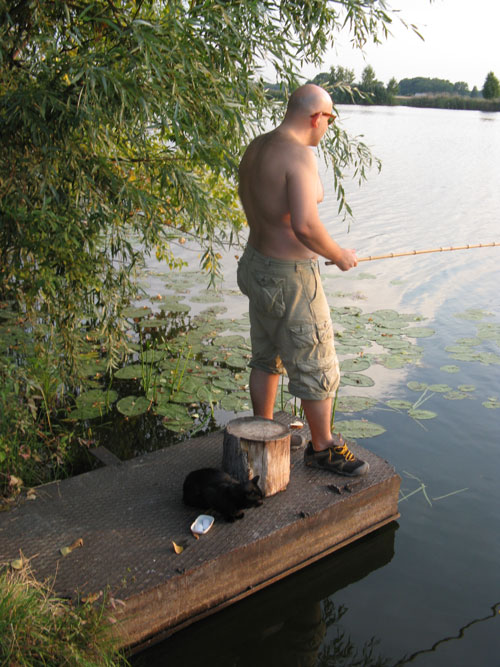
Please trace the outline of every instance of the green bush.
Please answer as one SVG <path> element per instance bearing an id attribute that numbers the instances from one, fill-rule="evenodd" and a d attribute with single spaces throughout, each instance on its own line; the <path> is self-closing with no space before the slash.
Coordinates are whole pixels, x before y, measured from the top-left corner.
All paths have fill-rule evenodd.
<path id="1" fill-rule="evenodd" d="M 22 486 L 29 487 L 67 476 L 71 471 L 71 461 L 78 458 L 77 452 L 82 450 L 75 433 L 65 425 L 55 421 L 59 409 L 65 410 L 54 390 L 52 371 L 49 366 L 44 368 L 32 359 L 28 370 L 20 361 L 5 356 L 0 362 L 0 496 L 7 496 L 17 492 Z M 70 449 L 73 456 L 68 457 Z"/>

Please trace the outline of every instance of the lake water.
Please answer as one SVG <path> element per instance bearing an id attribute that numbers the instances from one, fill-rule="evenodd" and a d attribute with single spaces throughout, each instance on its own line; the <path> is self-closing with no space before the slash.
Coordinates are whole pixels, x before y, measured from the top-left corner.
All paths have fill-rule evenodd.
<path id="1" fill-rule="evenodd" d="M 385 428 L 385 433 L 357 441 L 394 465 L 401 478 L 400 520 L 278 584 L 182 632 L 134 660 L 137 665 L 319 665 L 376 665 L 469 666 L 499 665 L 500 633 L 500 423 L 500 248 L 486 248 L 366 262 L 344 275 L 333 266 L 321 269 L 331 306 L 357 308 L 366 313 L 389 309 L 426 318 L 417 325 L 433 329 L 435 334 L 414 340 L 422 351 L 415 363 L 386 365 L 374 362 L 363 374 L 375 381 L 372 387 L 342 386 L 339 396 L 360 395 L 379 400 L 369 411 L 337 413 L 336 420 L 368 420 Z M 337 217 L 331 174 L 323 173 L 326 196 L 320 208 L 322 218 L 339 244 L 355 248 L 359 256 L 500 241 L 500 115 L 468 111 L 346 106 L 339 108 L 341 121 L 351 134 L 360 135 L 384 164 L 380 175 L 374 170 L 361 188 L 347 182 L 348 198 L 355 216 L 349 227 Z M 406 409 L 394 409 L 394 400 L 420 403 L 428 418 L 411 418 Z M 233 292 L 225 299 L 234 318 L 246 312 L 247 301 Z M 234 250 L 225 257 L 225 288 L 235 288 Z M 184 254 L 196 266 L 196 252 L 182 248 Z M 217 412 L 220 423 L 235 415 Z M 158 292 L 152 277 L 150 293 Z"/>

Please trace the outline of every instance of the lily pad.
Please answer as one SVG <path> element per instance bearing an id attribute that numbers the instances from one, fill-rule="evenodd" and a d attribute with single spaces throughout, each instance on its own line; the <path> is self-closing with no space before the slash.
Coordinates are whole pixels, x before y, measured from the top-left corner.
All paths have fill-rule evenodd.
<path id="1" fill-rule="evenodd" d="M 407 383 L 407 386 L 410 390 L 420 392 L 424 391 L 428 386 L 427 383 L 421 382 L 411 381 Z"/>
<path id="2" fill-rule="evenodd" d="M 410 327 L 404 330 L 404 334 L 412 338 L 418 338 L 429 337 L 435 334 L 435 330 L 428 327 Z"/>
<path id="3" fill-rule="evenodd" d="M 356 412 L 374 407 L 378 402 L 376 398 L 357 396 L 342 396 L 337 400 L 336 407 L 336 411 L 347 413 Z"/>
<path id="4" fill-rule="evenodd" d="M 83 374 L 87 377 L 92 378 L 98 378 L 104 376 L 106 372 L 106 359 L 91 359 L 82 363 L 81 369 Z"/>
<path id="5" fill-rule="evenodd" d="M 371 422 L 363 420 L 354 420 L 344 421 L 335 421 L 334 428 L 334 433 L 340 433 L 343 437 L 351 439 L 374 437 L 385 432 L 386 429 L 381 425 Z"/>
<path id="6" fill-rule="evenodd" d="M 221 407 L 223 410 L 237 412 L 243 412 L 247 411 L 251 409 L 251 404 L 249 398 L 243 399 L 237 396 L 229 394 L 223 397 L 221 401 Z"/>
<path id="7" fill-rule="evenodd" d="M 472 385 L 463 384 L 458 386 L 458 390 L 462 392 L 474 392 L 476 389 L 477 388 L 473 385 Z"/>
<path id="8" fill-rule="evenodd" d="M 200 273 L 196 271 L 182 271 L 176 272 L 170 271 L 168 275 L 165 280 L 165 284 L 167 287 L 174 288 L 183 287 L 187 288 L 194 287 L 200 284 Z"/>
<path id="9" fill-rule="evenodd" d="M 437 393 L 446 393 L 451 391 L 452 389 L 451 387 L 445 384 L 433 384 L 428 386 L 429 391 L 431 391 Z"/>
<path id="10" fill-rule="evenodd" d="M 148 318 L 150 319 L 145 319 L 138 322 L 138 326 L 143 329 L 151 329 L 166 328 L 171 325 L 171 320 L 164 318 Z"/>
<path id="11" fill-rule="evenodd" d="M 143 368 L 141 364 L 130 364 L 117 370 L 114 375 L 115 378 L 123 380 L 128 380 L 141 379 L 143 372 Z"/>
<path id="12" fill-rule="evenodd" d="M 178 421 L 167 421 L 164 425 L 167 430 L 177 433 L 185 433 L 189 430 L 192 425 L 192 421 L 188 422 Z"/>
<path id="13" fill-rule="evenodd" d="M 335 348 L 338 355 L 359 354 L 363 352 L 363 347 L 360 345 L 345 345 L 342 343 L 336 343 Z"/>
<path id="14" fill-rule="evenodd" d="M 225 313 L 227 311 L 227 307 L 225 306 L 218 306 L 216 305 L 209 308 L 203 310 L 200 314 L 200 315 L 204 315 L 205 317 L 210 318 L 216 316 L 216 315 Z"/>
<path id="15" fill-rule="evenodd" d="M 156 415 L 157 414 L 173 421 L 184 421 L 182 422 L 192 421 L 188 410 L 186 406 L 169 402 L 160 402 L 152 408 Z"/>
<path id="16" fill-rule="evenodd" d="M 472 321 L 476 320 L 480 320 L 484 318 L 484 317 L 488 317 L 492 315 L 492 313 L 485 311 L 481 309 L 474 309 L 470 308 L 463 312 L 455 314 L 455 317 Z"/>
<path id="17" fill-rule="evenodd" d="M 440 367 L 440 370 L 451 374 L 456 373 L 460 371 L 459 367 L 455 365 L 445 365 Z"/>
<path id="18" fill-rule="evenodd" d="M 245 369 L 248 364 L 248 359 L 241 356 L 235 355 L 230 355 L 225 361 L 226 365 L 231 368 L 238 369 Z"/>
<path id="19" fill-rule="evenodd" d="M 411 343 L 409 341 L 401 339 L 386 338 L 378 341 L 377 342 L 385 348 L 392 350 L 400 350 L 407 349 L 411 347 Z"/>
<path id="20" fill-rule="evenodd" d="M 481 404 L 486 408 L 491 409 L 500 409 L 500 400 L 496 397 L 491 397 L 486 401 Z"/>
<path id="21" fill-rule="evenodd" d="M 483 364 L 488 365 L 500 365 L 500 355 L 490 352 L 481 352 L 478 356 L 478 361 Z"/>
<path id="22" fill-rule="evenodd" d="M 233 335 L 221 336 L 216 337 L 213 342 L 213 345 L 233 349 L 236 347 L 239 347 L 246 344 L 246 341 L 244 337 L 238 334 Z"/>
<path id="23" fill-rule="evenodd" d="M 453 359 L 460 361 L 478 361 L 478 353 L 474 352 L 474 351 L 464 348 L 461 350 L 454 351 L 446 350 L 449 352 L 449 356 Z"/>
<path id="24" fill-rule="evenodd" d="M 152 349 L 147 349 L 141 353 L 141 358 L 144 363 L 154 363 L 159 361 L 164 358 L 166 353 L 162 350 Z"/>
<path id="25" fill-rule="evenodd" d="M 482 323 L 478 325 L 477 336 L 481 339 L 485 340 L 492 339 L 496 339 L 500 334 L 500 323 Z"/>
<path id="26" fill-rule="evenodd" d="M 340 384 L 350 386 L 358 386 L 367 387 L 374 386 L 375 382 L 371 377 L 357 373 L 343 373 L 341 376 Z"/>
<path id="27" fill-rule="evenodd" d="M 104 408 L 109 407 L 118 397 L 117 392 L 113 390 L 105 391 L 107 390 L 93 389 L 80 394 L 75 400 L 77 407 L 90 406 Z"/>
<path id="28" fill-rule="evenodd" d="M 357 316 L 362 314 L 362 309 L 358 307 L 352 306 L 338 306 L 331 308 L 331 312 L 336 319 L 342 317 L 346 315 L 352 315 Z"/>
<path id="29" fill-rule="evenodd" d="M 180 382 L 174 383 L 175 387 L 179 384 L 179 389 L 189 394 L 195 394 L 201 386 L 209 383 L 208 379 L 201 376 L 185 375 Z"/>
<path id="30" fill-rule="evenodd" d="M 468 394 L 466 392 L 458 391 L 453 391 L 453 390 L 443 394 L 444 398 L 448 400 L 462 400 L 466 398 L 468 398 Z"/>
<path id="31" fill-rule="evenodd" d="M 135 396 L 131 395 L 119 400 L 116 406 L 118 411 L 122 414 L 128 417 L 133 417 L 138 416 L 147 412 L 150 406 L 150 401 L 142 396 Z"/>
<path id="32" fill-rule="evenodd" d="M 233 391 L 239 389 L 239 384 L 233 377 L 229 376 L 223 377 L 214 378 L 212 382 L 213 386 L 222 389 L 229 391 Z"/>
<path id="33" fill-rule="evenodd" d="M 342 372 L 361 371 L 365 370 L 370 367 L 371 363 L 368 360 L 361 357 L 355 357 L 357 358 L 347 359 L 341 362 L 340 369 Z"/>
<path id="34" fill-rule="evenodd" d="M 222 303 L 224 300 L 224 296 L 217 290 L 205 290 L 198 295 L 190 298 L 191 302 L 202 303 Z"/>
<path id="35" fill-rule="evenodd" d="M 205 403 L 216 403 L 220 399 L 223 394 L 223 390 L 213 386 L 206 385 L 199 388 L 196 393 L 198 400 Z"/>
<path id="36" fill-rule="evenodd" d="M 460 345 L 472 346 L 476 346 L 481 344 L 483 342 L 481 338 L 477 337 L 465 337 L 457 340 L 456 343 Z"/>
<path id="37" fill-rule="evenodd" d="M 85 420 L 94 419 L 102 416 L 108 412 L 108 410 L 104 408 L 100 407 L 93 407 L 89 405 L 76 408 L 69 413 L 67 417 L 70 420 Z"/>
<path id="38" fill-rule="evenodd" d="M 160 300 L 160 304 L 163 311 L 175 313 L 185 313 L 190 311 L 191 307 L 187 304 L 179 301 L 178 297 L 171 295 L 163 296 Z"/>
<path id="39" fill-rule="evenodd" d="M 394 409 L 408 411 L 412 409 L 413 405 L 410 401 L 403 400 L 397 399 L 393 399 L 386 401 L 386 405 Z"/>
<path id="40" fill-rule="evenodd" d="M 82 420 L 93 419 L 104 415 L 109 412 L 111 406 L 116 400 L 118 396 L 117 392 L 113 390 L 92 389 L 79 395 L 76 400 L 76 408 L 68 416 L 69 419 Z"/>
<path id="41" fill-rule="evenodd" d="M 147 316 L 151 314 L 151 308 L 146 306 L 142 307 L 131 306 L 126 308 L 122 311 L 122 315 L 127 318 L 134 319 L 142 319 Z"/>
<path id="42" fill-rule="evenodd" d="M 371 320 L 376 323 L 387 323 L 397 321 L 400 319 L 400 314 L 396 310 L 390 309 L 381 309 L 373 312 L 369 315 Z"/>
<path id="43" fill-rule="evenodd" d="M 402 368 L 408 363 L 408 359 L 400 355 L 393 355 L 387 354 L 385 355 L 379 355 L 377 358 L 377 362 L 382 365 L 386 368 L 391 369 L 397 369 Z"/>
<path id="44" fill-rule="evenodd" d="M 436 413 L 428 410 L 418 409 L 412 409 L 408 411 L 408 415 L 414 419 L 419 420 L 423 420 L 432 419 L 438 416 Z"/>
<path id="45" fill-rule="evenodd" d="M 170 396 L 170 401 L 177 403 L 184 404 L 189 404 L 198 402 L 197 390 L 193 392 L 187 392 L 181 389 L 177 391 Z"/>

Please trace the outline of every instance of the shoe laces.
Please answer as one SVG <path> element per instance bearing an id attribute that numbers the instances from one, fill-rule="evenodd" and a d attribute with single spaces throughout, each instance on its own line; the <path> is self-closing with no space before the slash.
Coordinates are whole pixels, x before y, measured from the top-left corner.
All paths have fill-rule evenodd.
<path id="1" fill-rule="evenodd" d="M 355 460 L 355 456 L 351 453 L 346 444 L 344 443 L 343 445 L 335 446 L 333 448 L 329 448 L 334 450 L 336 454 L 340 455 L 347 461 L 353 461 Z M 330 454 L 330 460 L 331 458 L 331 452 Z"/>

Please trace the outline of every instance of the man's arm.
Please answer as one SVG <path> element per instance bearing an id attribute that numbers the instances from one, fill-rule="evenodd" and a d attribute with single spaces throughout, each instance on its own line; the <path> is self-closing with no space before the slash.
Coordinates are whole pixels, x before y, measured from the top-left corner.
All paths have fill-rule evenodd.
<path id="1" fill-rule="evenodd" d="M 293 156 L 287 175 L 287 195 L 292 229 L 301 243 L 314 252 L 333 262 L 344 272 L 358 264 L 354 250 L 342 248 L 328 233 L 318 214 L 317 199 L 317 189 L 318 175 L 315 157 L 310 149 L 304 147 Z"/>

